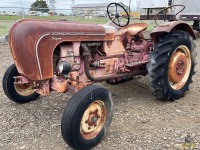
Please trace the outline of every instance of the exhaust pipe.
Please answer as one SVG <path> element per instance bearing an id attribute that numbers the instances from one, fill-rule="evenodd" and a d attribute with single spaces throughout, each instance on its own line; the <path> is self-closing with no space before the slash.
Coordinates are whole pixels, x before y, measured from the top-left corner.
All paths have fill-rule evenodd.
<path id="1" fill-rule="evenodd" d="M 134 72 L 120 74 L 107 76 L 101 77 L 94 77 L 90 74 L 89 69 L 90 71 L 89 66 L 89 61 L 90 55 L 91 57 L 90 51 L 87 46 L 83 45 L 82 47 L 84 51 L 83 55 L 84 59 L 84 67 L 85 73 L 88 79 L 92 81 L 96 81 L 96 82 L 109 80 L 113 79 L 126 77 L 130 77 L 138 75 L 142 75 L 147 74 L 147 70 L 134 71 Z"/>

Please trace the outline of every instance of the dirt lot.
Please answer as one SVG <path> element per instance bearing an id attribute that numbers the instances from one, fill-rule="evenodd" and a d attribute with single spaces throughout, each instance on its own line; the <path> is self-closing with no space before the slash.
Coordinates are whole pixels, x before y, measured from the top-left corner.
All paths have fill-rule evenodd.
<path id="1" fill-rule="evenodd" d="M 148 84 L 145 77 L 136 77 L 130 82 L 112 86 L 105 83 L 101 83 L 110 90 L 113 96 L 114 104 L 114 115 L 112 123 L 108 133 L 102 142 L 93 149 L 96 150 L 118 149 L 133 150 L 161 150 L 173 149 L 180 144 L 184 143 L 186 134 L 190 134 L 197 149 L 200 149 L 198 142 L 200 143 L 200 67 L 198 64 L 196 68 L 197 72 L 193 79 L 194 83 L 190 87 L 190 91 L 186 93 L 185 97 L 180 99 L 175 102 L 162 102 L 155 99 L 148 89 Z M 63 111 L 71 95 L 64 94 L 52 93 L 52 95 L 45 97 L 41 97 L 36 101 L 26 104 L 21 105 L 11 102 L 4 94 L 1 85 L 0 87 L 0 150 L 7 150 L 28 149 L 35 150 L 43 149 L 46 150 L 66 150 L 70 149 L 62 139 L 60 131 L 60 122 Z M 0 44 L 0 78 L 1 82 L 5 71 L 13 62 L 8 46 Z M 200 53 L 200 39 L 194 42 L 197 44 L 196 52 Z M 200 54 L 197 60 L 200 65 Z"/>

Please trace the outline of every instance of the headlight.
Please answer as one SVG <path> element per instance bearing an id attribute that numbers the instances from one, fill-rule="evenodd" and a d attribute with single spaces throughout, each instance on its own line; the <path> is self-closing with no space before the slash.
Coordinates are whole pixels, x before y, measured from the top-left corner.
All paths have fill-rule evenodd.
<path id="1" fill-rule="evenodd" d="M 59 61 L 58 68 L 59 73 L 61 73 L 61 75 L 64 69 L 64 62 L 62 60 L 60 63 Z"/>
<path id="2" fill-rule="evenodd" d="M 64 61 L 60 61 L 58 64 L 58 69 L 59 73 L 64 75 L 64 76 L 68 75 L 68 74 L 71 70 L 71 66 L 68 62 Z"/>

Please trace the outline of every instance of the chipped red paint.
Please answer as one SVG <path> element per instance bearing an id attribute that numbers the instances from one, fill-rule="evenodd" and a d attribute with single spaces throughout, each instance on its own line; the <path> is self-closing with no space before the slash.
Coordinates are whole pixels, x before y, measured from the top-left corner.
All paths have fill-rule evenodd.
<path id="1" fill-rule="evenodd" d="M 196 37 L 192 29 L 186 22 L 182 21 L 171 21 L 173 22 L 168 22 L 158 26 L 154 28 L 150 35 L 153 41 L 156 42 L 158 41 L 158 37 L 161 35 L 168 33 L 175 29 L 180 30 L 182 30 L 188 32 L 195 40 L 196 38 Z"/>
<path id="2" fill-rule="evenodd" d="M 53 53 L 56 46 L 63 42 L 89 41 L 93 40 L 94 41 L 102 41 L 113 40 L 114 38 L 113 34 L 105 34 L 105 30 L 102 26 L 93 24 L 74 23 L 70 22 L 62 21 L 55 21 L 39 20 L 25 19 L 17 22 L 13 25 L 10 31 L 9 36 L 9 40 L 10 46 L 13 56 L 15 63 L 19 72 L 27 77 L 32 80 L 41 80 L 48 79 L 53 77 L 53 67 L 51 62 L 53 61 Z"/>
<path id="3" fill-rule="evenodd" d="M 59 92 L 67 92 L 73 94 L 82 88 L 97 81 L 112 80 L 119 80 L 122 78 L 137 75 L 146 75 L 147 71 L 144 67 L 149 60 L 149 55 L 152 49 L 154 40 L 154 43 L 160 34 L 167 33 L 176 28 L 188 31 L 193 37 L 193 30 L 185 23 L 180 21 L 176 21 L 164 24 L 155 28 L 151 34 L 153 41 L 149 40 L 144 39 L 143 31 L 149 26 L 145 23 L 134 23 L 122 28 L 116 28 L 108 24 L 104 25 L 87 24 L 61 21 L 53 21 L 41 20 L 25 19 L 17 22 L 11 28 L 9 35 L 9 42 L 12 54 L 20 76 L 24 77 L 23 82 L 36 83 L 34 88 L 40 95 L 46 95 L 50 94 L 51 90 L 55 90 Z M 66 76 L 62 76 L 62 72 L 58 71 L 59 65 L 65 62 L 70 66 L 69 71 Z"/>

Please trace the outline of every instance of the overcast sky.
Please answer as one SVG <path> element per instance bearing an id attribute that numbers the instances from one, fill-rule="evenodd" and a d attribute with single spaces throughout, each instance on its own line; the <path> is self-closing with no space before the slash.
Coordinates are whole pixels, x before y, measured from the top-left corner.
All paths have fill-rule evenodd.
<path id="1" fill-rule="evenodd" d="M 24 7 L 30 7 L 30 5 L 36 0 L 0 0 L 0 7 L 19 7 L 23 6 Z M 95 0 L 97 1 L 91 0 L 75 0 L 75 4 L 88 3 L 102 3 L 117 2 L 121 2 L 123 1 L 124 4 L 128 5 L 129 1 L 129 0 Z M 55 0 L 56 2 L 56 8 L 59 9 L 70 8 L 71 2 L 71 0 Z M 137 0 L 131 0 L 132 2 L 132 7 L 134 6 L 136 2 L 135 1 Z"/>

